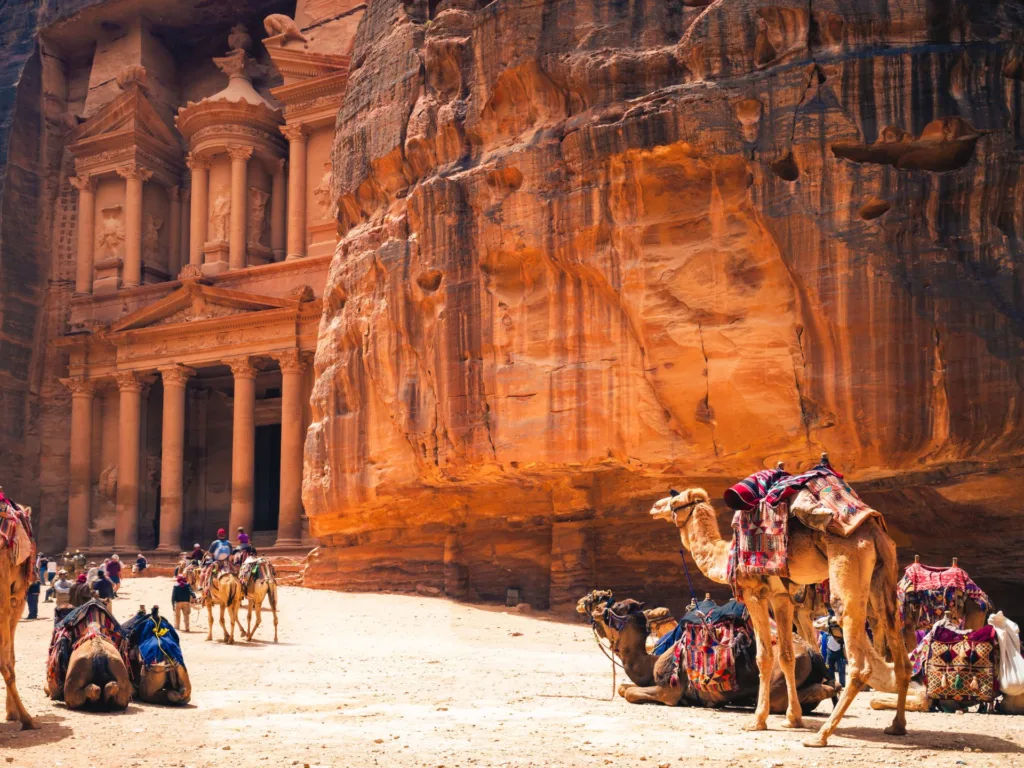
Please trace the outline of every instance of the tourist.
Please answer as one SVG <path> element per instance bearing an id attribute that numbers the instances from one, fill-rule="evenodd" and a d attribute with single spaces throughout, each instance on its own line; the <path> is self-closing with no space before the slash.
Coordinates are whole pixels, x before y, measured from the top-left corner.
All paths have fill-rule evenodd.
<path id="1" fill-rule="evenodd" d="M 119 555 L 113 554 L 111 558 L 104 563 L 106 574 L 110 581 L 115 595 L 119 589 L 121 582 L 121 565 Z"/>
<path id="2" fill-rule="evenodd" d="M 115 597 L 115 591 L 114 586 L 102 569 L 98 569 L 97 575 L 95 581 L 91 583 L 91 587 L 97 594 L 101 600 L 104 600 L 109 608 L 110 601 Z"/>
<path id="3" fill-rule="evenodd" d="M 222 528 L 218 530 L 217 537 L 211 544 L 209 551 L 215 561 L 225 561 L 230 557 L 232 550 L 231 545 L 227 538 L 227 534 L 225 529 Z"/>
<path id="4" fill-rule="evenodd" d="M 71 608 L 70 591 L 73 585 L 67 578 L 68 575 L 66 570 L 63 569 L 59 571 L 57 580 L 52 584 L 52 590 L 55 595 L 55 611 L 57 612 L 67 608 Z"/>
<path id="5" fill-rule="evenodd" d="M 41 586 L 39 580 L 33 580 L 28 589 L 26 596 L 26 602 L 28 610 L 27 620 L 34 620 L 38 618 L 38 605 Z"/>
<path id="6" fill-rule="evenodd" d="M 203 559 L 204 555 L 204 551 L 199 543 L 195 543 L 193 550 L 189 558 L 196 565 L 200 564 Z"/>
<path id="7" fill-rule="evenodd" d="M 846 670 L 847 662 L 845 655 L 845 644 L 841 627 L 833 618 L 829 623 L 827 642 L 827 655 L 826 660 L 829 675 L 834 683 L 838 677 L 839 686 L 845 687 Z"/>
<path id="8" fill-rule="evenodd" d="M 86 581 L 91 587 L 97 579 L 101 569 L 95 562 L 88 563 L 88 568 L 86 572 Z"/>
<path id="9" fill-rule="evenodd" d="M 174 619 L 175 629 L 180 630 L 183 622 L 185 632 L 190 632 L 190 617 L 191 601 L 195 596 L 194 592 L 186 579 L 183 575 L 179 575 L 176 580 L 176 584 L 172 589 L 172 604 L 174 612 Z"/>
<path id="10" fill-rule="evenodd" d="M 43 582 L 46 578 L 46 572 L 48 560 L 44 554 L 40 552 L 37 557 L 36 564 L 36 569 L 39 581 Z"/>
<path id="11" fill-rule="evenodd" d="M 251 548 L 250 545 L 250 537 L 245 531 L 244 527 L 238 527 L 237 532 L 237 539 L 238 549 L 242 551 L 249 552 Z"/>
<path id="12" fill-rule="evenodd" d="M 57 562 L 55 558 L 50 558 L 47 563 L 46 574 L 46 583 L 51 584 L 54 582 L 57 576 L 58 566 Z"/>
<path id="13" fill-rule="evenodd" d="M 148 561 L 140 552 L 137 556 L 136 562 L 133 571 L 140 574 L 144 572 L 148 566 Z"/>

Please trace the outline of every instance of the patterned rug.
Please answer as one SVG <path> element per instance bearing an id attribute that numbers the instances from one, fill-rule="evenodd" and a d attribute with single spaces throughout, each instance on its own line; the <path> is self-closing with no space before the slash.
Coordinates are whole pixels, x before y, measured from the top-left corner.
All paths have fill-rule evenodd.
<path id="1" fill-rule="evenodd" d="M 987 612 L 992 606 L 987 595 L 969 576 L 964 570 L 955 565 L 947 568 L 926 566 L 918 563 L 909 565 L 897 586 L 897 599 L 901 622 L 910 608 L 920 608 L 916 629 L 928 630 L 949 611 L 956 624 L 962 628 L 965 617 L 966 600 L 971 599 Z"/>
<path id="2" fill-rule="evenodd" d="M 732 584 L 741 576 L 775 576 L 788 577 L 788 537 L 787 526 L 789 514 L 787 505 L 783 503 L 773 506 L 762 500 L 751 510 L 737 510 L 732 521 L 733 535 L 729 563 L 729 580 Z"/>
<path id="3" fill-rule="evenodd" d="M 688 614 L 681 623 L 681 636 L 674 649 L 675 673 L 672 678 L 672 685 L 678 685 L 679 677 L 684 669 L 689 683 L 699 690 L 706 692 L 728 692 L 737 689 L 736 674 L 737 656 L 753 646 L 753 630 L 745 607 L 736 601 L 731 601 L 719 609 L 694 619 Z"/>
<path id="4" fill-rule="evenodd" d="M 994 628 L 990 625 L 969 633 L 938 626 L 932 634 L 925 670 L 927 694 L 930 699 L 949 700 L 968 703 L 977 702 L 991 702 L 998 694 L 998 683 L 995 676 L 996 645 Z"/>
<path id="5" fill-rule="evenodd" d="M 32 552 L 32 531 L 30 511 L 23 509 L 9 500 L 0 491 L 0 549 L 9 549 L 15 565 L 21 564 Z"/>

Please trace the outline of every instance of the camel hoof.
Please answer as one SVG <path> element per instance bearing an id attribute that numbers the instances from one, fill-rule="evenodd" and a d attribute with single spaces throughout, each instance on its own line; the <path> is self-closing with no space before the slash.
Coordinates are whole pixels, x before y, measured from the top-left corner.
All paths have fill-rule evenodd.
<path id="1" fill-rule="evenodd" d="M 101 690 L 96 684 L 90 684 L 83 691 L 85 699 L 92 702 L 99 701 L 101 696 Z"/>
<path id="2" fill-rule="evenodd" d="M 805 747 L 814 748 L 822 748 L 827 746 L 827 738 L 819 735 L 815 735 L 806 739 L 802 742 Z"/>
<path id="3" fill-rule="evenodd" d="M 766 722 L 755 719 L 749 722 L 744 726 L 743 725 L 743 730 L 748 731 L 760 731 L 767 730 L 767 726 Z"/>
<path id="4" fill-rule="evenodd" d="M 6 721 L 11 722 L 16 721 L 20 719 L 18 713 L 14 712 L 8 712 L 6 715 Z"/>
<path id="5" fill-rule="evenodd" d="M 884 733 L 887 735 L 896 736 L 905 736 L 907 732 L 904 725 L 898 725 L 894 723 L 884 729 Z"/>
<path id="6" fill-rule="evenodd" d="M 782 722 L 782 727 L 786 728 L 795 729 L 800 729 L 804 727 L 803 721 L 800 717 L 795 719 L 787 719 L 783 724 Z"/>
<path id="7" fill-rule="evenodd" d="M 33 718 L 29 717 L 28 719 L 21 721 L 21 730 L 37 730 L 39 727 Z"/>

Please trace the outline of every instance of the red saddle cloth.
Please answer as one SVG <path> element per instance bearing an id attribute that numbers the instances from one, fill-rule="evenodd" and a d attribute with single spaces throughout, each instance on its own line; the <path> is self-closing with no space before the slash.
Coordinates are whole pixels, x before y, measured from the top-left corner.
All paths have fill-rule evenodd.
<path id="1" fill-rule="evenodd" d="M 991 702 L 999 693 L 995 670 L 997 647 L 995 629 L 987 625 L 980 629 L 970 632 L 956 630 L 943 626 L 936 627 L 932 635 L 925 668 L 926 676 L 926 691 L 928 698 L 970 703 Z"/>

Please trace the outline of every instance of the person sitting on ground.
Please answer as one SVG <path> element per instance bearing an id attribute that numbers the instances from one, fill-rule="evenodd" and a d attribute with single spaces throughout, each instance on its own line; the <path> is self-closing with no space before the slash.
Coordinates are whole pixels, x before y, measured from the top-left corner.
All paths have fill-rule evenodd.
<path id="1" fill-rule="evenodd" d="M 112 585 L 115 595 L 119 590 L 121 582 L 121 565 L 119 555 L 113 554 L 111 558 L 104 564 L 106 574 Z"/>
<path id="2" fill-rule="evenodd" d="M 148 566 L 148 560 L 142 555 L 144 554 L 138 553 L 133 572 L 141 574 L 145 571 Z"/>
<path id="3" fill-rule="evenodd" d="M 195 543 L 193 550 L 189 558 L 193 563 L 193 564 L 198 565 L 203 560 L 204 556 L 204 551 L 199 543 Z"/>
<path id="4" fill-rule="evenodd" d="M 183 623 L 185 632 L 190 632 L 190 612 L 192 599 L 195 598 L 195 594 L 184 576 L 179 575 L 176 580 L 176 584 L 172 589 L 172 604 L 174 612 L 174 624 L 176 630 L 181 630 L 180 624 Z"/>
<path id="5" fill-rule="evenodd" d="M 230 556 L 232 552 L 232 548 L 227 536 L 225 529 L 222 528 L 218 530 L 217 538 L 210 545 L 209 552 L 215 562 L 220 562 L 226 561 Z"/>
<path id="6" fill-rule="evenodd" d="M 26 602 L 28 610 L 27 620 L 34 620 L 38 618 L 38 605 L 41 586 L 39 579 L 34 579 L 30 585 L 26 594 Z"/>

